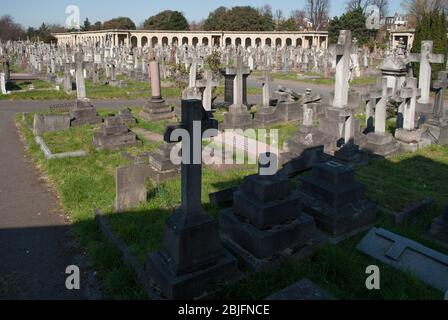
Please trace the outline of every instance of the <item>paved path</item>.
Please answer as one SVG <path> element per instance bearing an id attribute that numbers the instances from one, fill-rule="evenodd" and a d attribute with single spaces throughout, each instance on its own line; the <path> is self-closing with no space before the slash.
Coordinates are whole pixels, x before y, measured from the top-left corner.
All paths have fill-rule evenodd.
<path id="1" fill-rule="evenodd" d="M 17 111 L 22 111 L 38 108 L 45 104 L 38 104 L 34 106 L 30 103 L 20 104 L 0 102 L 0 299 L 94 299 L 100 297 L 97 284 L 91 272 L 82 273 L 87 270 L 85 259 L 80 250 L 73 246 L 74 240 L 70 225 L 58 207 L 56 198 L 52 192 L 48 190 L 31 161 L 27 156 L 16 129 L 14 122 L 14 116 Z M 81 291 L 70 291 L 65 288 L 65 270 L 68 265 L 78 265 L 81 269 Z"/>

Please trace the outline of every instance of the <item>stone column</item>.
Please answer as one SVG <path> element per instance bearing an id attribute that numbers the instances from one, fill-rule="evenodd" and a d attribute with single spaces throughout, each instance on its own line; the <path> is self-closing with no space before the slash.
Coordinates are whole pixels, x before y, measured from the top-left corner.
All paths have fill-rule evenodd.
<path id="1" fill-rule="evenodd" d="M 152 99 L 161 99 L 161 86 L 160 73 L 160 69 L 158 61 L 152 59 L 149 63 L 151 79 L 151 83 Z"/>

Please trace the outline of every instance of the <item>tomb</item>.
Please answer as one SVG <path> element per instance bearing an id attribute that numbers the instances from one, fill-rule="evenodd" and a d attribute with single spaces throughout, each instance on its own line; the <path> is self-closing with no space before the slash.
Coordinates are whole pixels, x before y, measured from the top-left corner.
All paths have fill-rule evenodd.
<path id="1" fill-rule="evenodd" d="M 129 130 L 124 121 L 121 117 L 118 116 L 114 117 L 109 117 L 105 119 L 105 123 L 101 127 L 100 131 L 94 132 L 93 141 L 94 146 L 99 150 L 104 149 L 112 150 L 124 147 L 140 144 L 142 142 L 137 139 L 135 134 Z"/>

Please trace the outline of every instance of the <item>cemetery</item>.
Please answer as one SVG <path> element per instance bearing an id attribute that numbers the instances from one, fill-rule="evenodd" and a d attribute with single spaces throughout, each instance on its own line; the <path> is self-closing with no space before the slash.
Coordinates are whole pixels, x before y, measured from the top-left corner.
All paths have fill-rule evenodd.
<path id="1" fill-rule="evenodd" d="M 433 38 L 415 38 L 413 50 L 402 41 L 393 41 L 385 47 L 370 48 L 357 38 L 357 32 L 344 28 L 331 35 L 326 31 L 194 31 L 98 30 L 54 33 L 55 42 L 0 40 L 0 133 L 15 143 L 21 156 L 0 163 L 5 168 L 21 158 L 29 160 L 34 176 L 54 198 L 96 278 L 102 299 L 173 300 L 442 300 L 448 289 L 448 97 L 445 91 L 448 86 L 447 52 L 441 53 L 439 44 Z M 381 269 L 381 290 L 366 290 L 366 268 L 373 265 Z M 15 297 L 5 285 L 8 270 L 0 268 L 0 299 Z M 0 241 L 8 226 L 0 224 Z M 9 209 L 0 202 L 0 212 Z M 0 193 L 0 201 L 8 200 Z"/>

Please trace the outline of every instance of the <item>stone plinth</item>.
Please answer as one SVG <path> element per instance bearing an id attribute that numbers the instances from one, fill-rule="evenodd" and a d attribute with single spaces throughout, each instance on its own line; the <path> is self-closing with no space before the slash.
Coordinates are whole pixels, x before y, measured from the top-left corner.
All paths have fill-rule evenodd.
<path id="1" fill-rule="evenodd" d="M 176 147 L 176 144 L 172 143 L 163 143 L 153 152 L 149 152 L 149 164 L 154 170 L 151 174 L 151 178 L 154 182 L 159 183 L 169 179 L 177 177 L 179 175 L 180 167 L 179 165 L 175 165 L 171 160 L 170 156 L 172 148 Z"/>
<path id="2" fill-rule="evenodd" d="M 252 115 L 247 109 L 246 105 L 233 105 L 229 107 L 229 111 L 224 116 L 224 122 L 220 128 L 221 129 L 246 129 L 252 127 L 253 121 Z"/>
<path id="3" fill-rule="evenodd" d="M 312 175 L 299 178 L 299 188 L 303 205 L 304 211 L 314 217 L 318 228 L 330 234 L 331 237 L 337 238 L 341 238 L 368 227 L 373 223 L 376 217 L 377 206 L 365 199 L 364 192 L 364 187 L 354 179 L 354 170 L 347 166 L 342 165 L 336 162 L 329 162 L 314 167 L 312 171 Z"/>
<path id="4" fill-rule="evenodd" d="M 105 149 L 112 150 L 124 147 L 135 145 L 142 142 L 138 141 L 136 135 L 128 129 L 122 118 L 118 117 L 111 117 L 106 119 L 104 124 L 103 124 L 100 132 L 94 132 L 93 143 L 96 149 Z"/>
<path id="5" fill-rule="evenodd" d="M 172 119 L 174 115 L 172 108 L 166 104 L 165 100 L 161 98 L 153 98 L 147 102 L 140 114 L 141 117 L 147 121 L 158 121 Z"/>
<path id="6" fill-rule="evenodd" d="M 85 99 L 86 100 L 77 100 L 74 104 L 70 110 L 71 122 L 71 126 L 78 126 L 88 124 L 97 124 L 102 122 L 102 118 L 98 116 L 95 107 L 91 104 L 89 100 Z"/>
<path id="7" fill-rule="evenodd" d="M 362 147 L 362 149 L 370 153 L 386 157 L 387 156 L 393 155 L 398 153 L 400 148 L 399 144 L 396 141 L 392 135 L 387 133 L 381 134 L 372 132 L 365 135 L 365 141 Z"/>

